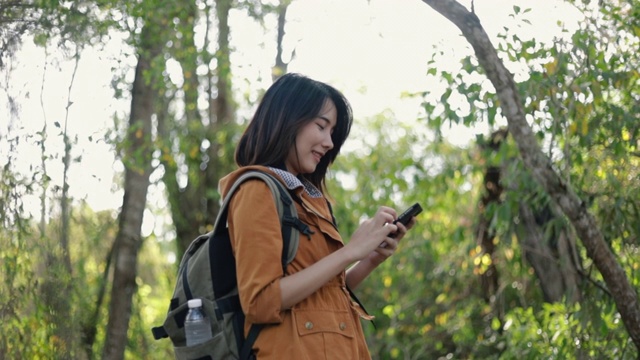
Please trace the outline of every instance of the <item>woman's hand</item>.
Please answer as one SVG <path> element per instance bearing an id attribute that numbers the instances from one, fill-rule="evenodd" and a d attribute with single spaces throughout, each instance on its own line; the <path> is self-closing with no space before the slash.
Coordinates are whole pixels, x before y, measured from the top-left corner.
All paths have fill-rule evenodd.
<path id="1" fill-rule="evenodd" d="M 398 247 L 399 241 L 403 238 L 407 231 L 415 225 L 416 221 L 415 217 L 413 217 L 406 227 L 401 222 L 394 225 L 391 222 L 385 227 L 396 226 L 396 233 L 394 237 L 390 237 L 388 232 L 384 241 L 386 246 L 381 247 L 381 242 L 367 254 L 365 255 L 363 259 L 349 269 L 347 271 L 347 285 L 353 290 L 378 266 L 388 258 L 393 255 Z"/>
<path id="2" fill-rule="evenodd" d="M 350 240 L 344 248 L 348 251 L 353 262 L 362 260 L 371 253 L 381 249 L 380 246 L 384 241 L 388 244 L 395 241 L 389 235 L 398 231 L 401 224 L 397 225 L 393 224 L 397 214 L 395 210 L 384 206 L 379 208 L 373 218 L 364 221 L 352 235 Z M 406 228 L 402 231 L 406 232 Z"/>
<path id="3" fill-rule="evenodd" d="M 406 235 L 407 231 L 415 225 L 416 221 L 414 216 L 406 226 L 399 222 L 395 223 L 398 229 L 395 235 L 390 241 L 386 240 L 384 245 L 377 248 L 368 255 L 367 258 L 374 266 L 377 266 L 388 258 L 395 253 L 402 238 Z"/>

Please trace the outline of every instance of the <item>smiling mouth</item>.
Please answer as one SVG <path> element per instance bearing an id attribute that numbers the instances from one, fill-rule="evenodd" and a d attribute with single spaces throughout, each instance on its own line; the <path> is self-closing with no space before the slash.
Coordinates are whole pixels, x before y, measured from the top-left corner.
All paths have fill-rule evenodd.
<path id="1" fill-rule="evenodd" d="M 324 155 L 324 154 L 317 152 L 314 151 L 312 152 L 314 156 L 317 160 L 319 162 Z"/>

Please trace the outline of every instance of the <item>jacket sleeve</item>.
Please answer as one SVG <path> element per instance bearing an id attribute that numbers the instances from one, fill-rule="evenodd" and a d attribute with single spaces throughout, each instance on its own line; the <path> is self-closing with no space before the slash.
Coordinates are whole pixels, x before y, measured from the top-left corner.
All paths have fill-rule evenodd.
<path id="1" fill-rule="evenodd" d="M 237 276 L 240 301 L 247 320 L 251 323 L 282 323 L 280 279 L 284 276 L 281 261 L 283 245 L 280 222 L 275 204 L 270 189 L 262 180 L 249 180 L 240 186 L 230 202 L 228 221 L 231 243 L 236 261 Z"/>

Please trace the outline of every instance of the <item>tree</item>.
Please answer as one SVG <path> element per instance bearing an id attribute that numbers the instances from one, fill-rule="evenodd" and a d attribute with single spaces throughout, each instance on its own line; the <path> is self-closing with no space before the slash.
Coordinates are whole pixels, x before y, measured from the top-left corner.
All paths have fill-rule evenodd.
<path id="1" fill-rule="evenodd" d="M 180 65 L 184 82 L 176 89 L 169 89 L 165 99 L 167 112 L 159 117 L 159 132 L 164 172 L 163 178 L 167 191 L 177 237 L 178 259 L 182 255 L 192 240 L 212 226 L 219 207 L 219 197 L 217 193 L 217 181 L 230 168 L 232 152 L 229 144 L 234 135 L 234 119 L 235 107 L 232 92 L 229 38 L 230 30 L 228 18 L 232 5 L 232 1 L 216 1 L 214 10 L 207 2 L 204 13 L 200 13 L 195 3 L 188 5 L 186 11 L 180 13 L 177 31 L 181 36 L 170 51 L 171 55 Z M 196 24 L 202 20 L 207 24 L 205 42 L 203 49 L 198 49 L 194 41 Z M 180 116 L 171 111 L 169 105 L 174 100 L 184 106 L 184 115 Z M 209 40 L 211 22 L 217 23 L 217 43 L 213 46 Z M 172 99 L 170 95 L 176 92 L 184 92 L 184 99 Z M 200 75 L 200 69 L 206 69 L 204 75 Z M 201 106 L 203 98 L 206 108 Z"/>
<path id="2" fill-rule="evenodd" d="M 511 230 L 501 236 L 507 238 L 515 232 L 522 252 L 540 280 L 540 285 L 545 301 L 556 302 L 566 300 L 572 303 L 580 299 L 579 285 L 581 280 L 579 276 L 580 263 L 572 233 L 567 228 L 561 218 L 552 210 L 547 198 L 540 189 L 528 179 L 528 173 L 516 158 L 515 150 L 503 145 L 508 133 L 506 127 L 493 132 L 488 140 L 478 139 L 486 169 L 483 182 L 484 190 L 478 209 L 479 217 L 476 234 L 477 240 L 483 251 L 483 262 L 478 265 L 485 302 L 502 302 L 498 277 L 499 270 L 495 264 L 494 253 L 499 242 L 495 221 L 502 215 L 506 215 Z M 497 318 L 502 320 L 503 313 L 502 306 L 495 306 Z"/>
<path id="3" fill-rule="evenodd" d="M 125 167 L 124 198 L 119 217 L 119 228 L 115 241 L 114 254 L 114 269 L 109 309 L 109 318 L 103 354 L 103 359 L 123 359 L 127 341 L 127 332 L 131 315 L 133 297 L 137 288 L 136 282 L 138 255 L 142 242 L 141 229 L 152 168 L 151 163 L 153 150 L 152 135 L 152 119 L 156 111 L 157 84 L 151 71 L 154 61 L 162 52 L 164 41 L 161 30 L 163 25 L 157 16 L 146 19 L 141 31 L 139 44 L 137 50 L 138 58 L 132 90 L 131 105 L 127 135 L 123 148 L 123 160 Z"/>
<path id="4" fill-rule="evenodd" d="M 41 290 L 42 297 L 50 311 L 51 316 L 50 323 L 56 325 L 54 329 L 54 337 L 58 338 L 61 344 L 60 348 L 61 356 L 65 358 L 73 357 L 78 348 L 76 335 L 76 319 L 71 309 L 69 295 L 74 292 L 73 283 L 73 276 L 70 252 L 70 242 L 69 235 L 71 218 L 68 174 L 71 164 L 72 141 L 68 135 L 67 128 L 69 109 L 72 103 L 70 97 L 79 61 L 79 52 L 75 54 L 75 65 L 69 86 L 66 110 L 66 116 L 63 127 L 56 121 L 57 128 L 61 128 L 61 135 L 64 145 L 62 187 L 59 202 L 60 219 L 55 236 L 50 238 L 45 236 L 44 218 L 45 208 L 44 193 L 46 192 L 47 174 L 43 173 L 43 194 L 41 208 L 41 240 L 43 244 L 43 257 L 48 270 L 45 274 Z M 46 154 L 44 150 L 45 144 L 44 131 L 46 131 L 46 120 L 41 139 L 42 154 L 42 166 L 45 171 L 45 164 Z"/>
<path id="5" fill-rule="evenodd" d="M 282 75 L 287 73 L 288 63 L 283 60 L 283 42 L 285 34 L 285 29 L 287 9 L 291 2 L 291 0 L 280 0 L 280 2 L 276 9 L 277 17 L 277 32 L 276 47 L 277 49 L 275 63 L 274 67 L 272 69 L 272 78 L 274 81 Z M 291 57 L 295 57 L 295 50 Z"/>
<path id="6" fill-rule="evenodd" d="M 26 17 L 29 13 L 26 8 L 17 2 L 4 2 L 0 4 L 0 31 L 0 55 L 0 68 L 4 68 L 5 62 L 7 57 L 12 55 L 16 47 L 18 47 L 22 36 L 28 30 L 31 25 L 31 21 L 27 21 Z"/>
<path id="7" fill-rule="evenodd" d="M 0 273 L 0 320 L 3 324 L 3 333 L 21 337 L 22 342 L 17 342 L 7 336 L 0 337 L 0 358 L 30 358 L 36 356 L 37 352 L 29 345 L 38 342 L 37 330 L 25 325 L 19 318 L 27 317 L 28 311 L 25 298 L 38 298 L 38 292 L 37 279 L 32 270 L 33 262 L 27 254 L 36 250 L 29 238 L 33 230 L 24 211 L 23 196 L 31 191 L 34 185 L 33 179 L 26 178 L 15 170 L 15 157 L 17 145 L 20 139 L 12 134 L 12 129 L 8 128 L 4 136 L 7 147 L 3 146 L 2 152 L 7 151 L 7 157 L 0 170 L 0 244 L 3 250 L 0 254 L 0 262 L 2 266 Z M 51 348 L 40 342 L 40 354 L 50 353 Z M 41 320 L 46 316 L 36 307 L 34 318 Z"/>
<path id="8" fill-rule="evenodd" d="M 59 130 L 64 143 L 63 164 L 63 182 L 61 186 L 53 187 L 54 192 L 60 190 L 59 201 L 51 201 L 53 211 L 60 214 L 59 221 L 54 221 L 58 227 L 55 233 L 47 232 L 47 222 L 45 218 L 49 178 L 45 164 L 51 160 L 51 156 L 45 152 L 47 124 L 45 114 L 45 123 L 37 141 L 42 151 L 40 169 L 31 169 L 35 173 L 40 172 L 38 179 L 32 183 L 25 195 L 30 194 L 32 187 L 42 189 L 41 204 L 40 236 L 37 242 L 39 246 L 29 249 L 41 254 L 48 271 L 26 267 L 42 278 L 39 282 L 38 295 L 31 298 L 42 299 L 33 304 L 36 309 L 43 308 L 46 315 L 40 318 L 40 311 L 27 311 L 18 314 L 26 318 L 37 318 L 46 334 L 39 334 L 45 339 L 49 339 L 61 358 L 69 358 L 83 356 L 78 348 L 77 325 L 78 318 L 71 305 L 76 294 L 75 282 L 70 253 L 71 198 L 69 194 L 68 173 L 74 159 L 72 157 L 73 140 L 68 136 L 66 120 L 57 119 L 54 123 Z M 66 1 L 40 2 L 24 1 L 8 1 L 0 4 L 0 22 L 2 26 L 0 33 L 0 68 L 9 72 L 14 53 L 20 46 L 24 39 L 31 38 L 38 45 L 45 47 L 54 43 L 63 52 L 71 53 L 77 67 L 82 49 L 88 44 L 99 40 L 104 33 L 103 21 L 94 16 L 95 4 Z M 32 347 L 42 347 L 41 355 L 46 357 L 49 347 L 38 344 Z M 72 101 L 68 96 L 66 110 L 67 119 Z M 68 90 L 69 96 L 73 87 L 75 74 L 75 69 Z M 30 342 L 26 342 L 24 356 L 29 357 L 27 350 Z"/>
<path id="9" fill-rule="evenodd" d="M 458 230 L 468 221 L 464 218 L 473 210 L 473 188 L 462 190 L 471 175 L 468 169 L 460 171 L 470 161 L 469 152 L 444 144 L 434 142 L 428 132 L 401 121 L 390 110 L 366 119 L 356 119 L 349 140 L 351 150 L 340 155 L 332 169 L 332 179 L 328 182 L 329 194 L 334 201 L 333 209 L 342 237 L 346 242 L 364 217 L 369 217 L 379 205 L 390 206 L 400 211 L 415 202 L 420 202 L 425 210 L 418 217 L 418 224 L 401 241 L 398 251 L 371 274 L 355 292 L 369 312 L 375 316 L 374 325 L 363 324 L 372 356 L 379 359 L 405 358 L 410 359 L 437 358 L 454 351 L 455 346 L 449 331 L 458 335 L 464 332 L 452 321 L 458 311 L 467 319 L 471 317 L 466 309 L 482 309 L 471 294 L 475 289 L 469 285 L 473 278 L 472 268 L 462 262 L 467 260 L 466 246 L 462 244 L 467 230 Z M 468 358 L 469 352 L 458 351 L 460 358 Z M 468 307 L 463 301 L 473 302 Z"/>
<path id="10" fill-rule="evenodd" d="M 195 3 L 186 4 L 175 16 L 179 20 L 176 29 L 177 36 L 167 54 L 179 64 L 182 76 L 182 83 L 174 84 L 167 80 L 164 100 L 166 112 L 159 116 L 159 128 L 161 159 L 164 171 L 163 182 L 166 187 L 177 238 L 177 257 L 180 258 L 189 245 L 198 235 L 211 229 L 219 209 L 220 199 L 217 190 L 218 180 L 233 169 L 235 141 L 239 136 L 242 119 L 237 119 L 235 94 L 231 61 L 232 47 L 230 43 L 232 27 L 228 19 L 233 9 L 243 10 L 260 23 L 273 12 L 278 12 L 279 45 L 282 41 L 286 12 L 290 0 L 283 1 L 276 7 L 252 1 L 236 2 L 225 0 L 213 3 L 205 3 L 201 11 Z M 199 45 L 194 41 L 198 23 L 206 23 L 204 44 Z M 281 60 L 277 65 L 285 67 L 275 71 L 286 71 L 286 64 Z M 175 109 L 183 108 L 185 112 L 177 113 Z M 215 41 L 211 40 L 215 33 Z"/>
<path id="11" fill-rule="evenodd" d="M 455 1 L 424 0 L 425 3 L 440 13 L 456 25 L 473 47 L 477 60 L 496 90 L 502 112 L 509 124 L 509 131 L 517 143 L 523 162 L 571 223 L 587 252 L 602 275 L 613 298 L 627 330 L 636 347 L 640 349 L 640 307 L 637 294 L 611 249 L 608 245 L 596 220 L 584 200 L 579 197 L 571 185 L 557 173 L 548 157 L 543 154 L 533 131 L 527 121 L 520 92 L 511 73 L 507 70 L 481 25 L 477 16 Z"/>

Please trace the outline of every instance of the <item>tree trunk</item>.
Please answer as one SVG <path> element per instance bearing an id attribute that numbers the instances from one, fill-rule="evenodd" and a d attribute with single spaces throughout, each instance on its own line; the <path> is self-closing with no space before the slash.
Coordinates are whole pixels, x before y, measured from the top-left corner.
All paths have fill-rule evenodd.
<path id="1" fill-rule="evenodd" d="M 156 94 L 152 82 L 147 81 L 145 76 L 151 68 L 152 60 L 159 51 L 148 39 L 158 34 L 153 34 L 146 25 L 142 30 L 142 43 L 139 52 L 133 85 L 129 126 L 123 159 L 125 170 L 124 197 L 119 219 L 119 228 L 115 242 L 115 260 L 105 344 L 103 352 L 103 359 L 110 360 L 123 359 L 127 340 L 127 334 L 132 308 L 132 298 L 136 290 L 136 280 L 138 253 L 142 243 L 141 229 L 151 171 L 152 147 L 151 139 L 152 117 L 154 110 L 154 98 Z"/>
<path id="2" fill-rule="evenodd" d="M 555 231 L 545 231 L 545 225 L 550 226 L 547 221 L 555 217 L 547 207 L 541 212 L 552 215 L 550 219 L 541 219 L 539 215 L 541 211 L 535 213 L 531 205 L 523 202 L 519 208 L 520 223 L 518 229 L 518 237 L 523 254 L 534 270 L 539 280 L 545 302 L 558 302 L 564 299 L 571 303 L 581 300 L 579 288 L 580 278 L 574 252 L 567 229 L 559 229 Z M 551 234 L 545 238 L 545 233 Z"/>
<path id="3" fill-rule="evenodd" d="M 52 338 L 56 338 L 59 343 L 59 355 L 61 359 L 70 359 L 78 357 L 77 350 L 77 327 L 71 305 L 73 301 L 73 277 L 71 263 L 69 243 L 69 233 L 70 221 L 68 172 L 70 167 L 71 151 L 72 146 L 67 129 L 69 110 L 71 103 L 70 96 L 79 62 L 79 53 L 76 52 L 74 69 L 72 73 L 72 77 L 68 88 L 66 113 L 62 135 L 64 144 L 63 163 L 62 192 L 60 198 L 60 219 L 55 236 L 44 239 L 50 243 L 44 247 L 45 271 L 41 289 L 44 301 L 48 309 L 49 321 L 53 329 Z M 44 212 L 45 202 L 43 193 L 42 206 L 41 235 L 44 235 Z M 44 152 L 44 138 L 41 145 Z"/>
<path id="4" fill-rule="evenodd" d="M 288 63 L 284 62 L 282 57 L 283 53 L 283 42 L 285 33 L 286 15 L 288 8 L 290 4 L 291 0 L 281 0 L 277 8 L 277 14 L 278 18 L 277 27 L 277 34 L 276 55 L 275 64 L 272 70 L 272 80 L 274 81 L 281 76 L 288 72 Z"/>
<path id="5" fill-rule="evenodd" d="M 502 322 L 504 317 L 504 309 L 502 296 L 498 293 L 499 287 L 499 275 L 494 256 L 495 248 L 495 232 L 490 228 L 491 218 L 485 211 L 492 204 L 500 204 L 503 189 L 500 183 L 500 168 L 491 166 L 485 171 L 484 180 L 484 188 L 485 192 L 479 204 L 479 220 L 476 232 L 476 243 L 482 248 L 482 259 L 488 256 L 490 260 L 488 266 L 483 260 L 476 267 L 479 273 L 482 296 L 486 303 L 491 305 L 493 316 Z"/>
<path id="6" fill-rule="evenodd" d="M 98 293 L 93 310 L 85 323 L 82 324 L 82 347 L 83 347 L 88 359 L 95 359 L 93 347 L 98 333 L 97 327 L 100 321 L 100 315 L 103 304 L 105 300 L 107 288 L 109 281 L 109 275 L 111 272 L 111 265 L 114 257 L 115 247 L 115 242 L 111 247 L 109 252 L 106 257 L 105 262 L 105 268 L 99 283 L 99 288 Z"/>
<path id="7" fill-rule="evenodd" d="M 487 256 L 491 259 L 490 264 L 484 266 L 484 261 L 479 265 L 480 271 L 481 288 L 484 300 L 488 303 L 495 301 L 494 297 L 497 293 L 499 284 L 498 277 L 498 272 L 495 264 L 493 255 L 495 248 L 495 232 L 490 228 L 491 218 L 485 211 L 492 204 L 500 204 L 503 190 L 500 179 L 501 171 L 499 167 L 489 166 L 485 172 L 484 179 L 484 188 L 485 192 L 479 205 L 479 220 L 476 232 L 476 242 L 482 248 L 483 256 Z"/>
<path id="8" fill-rule="evenodd" d="M 488 166 L 484 174 L 484 193 L 478 207 L 479 217 L 478 225 L 476 229 L 476 242 L 482 249 L 483 256 L 489 256 L 492 262 L 486 267 L 483 260 L 479 266 L 480 280 L 482 296 L 487 303 L 494 301 L 494 297 L 498 290 L 498 270 L 493 260 L 493 253 L 496 247 L 494 241 L 496 235 L 490 226 L 491 220 L 491 216 L 486 213 L 487 208 L 492 205 L 499 205 L 502 201 L 502 194 L 504 190 L 501 179 L 502 169 L 498 166 Z M 488 150 L 497 151 L 507 135 L 507 131 L 503 129 L 495 132 L 491 134 L 491 139 L 488 145 Z M 500 313 L 498 318 L 503 318 Z"/>
<path id="9" fill-rule="evenodd" d="M 534 270 L 539 280 L 545 302 L 557 302 L 565 299 L 569 302 L 579 301 L 581 297 L 578 286 L 580 281 L 579 262 L 571 234 L 564 228 L 551 222 L 559 218 L 547 203 L 541 206 L 530 200 L 523 200 L 520 204 L 518 213 L 512 215 L 521 221 L 514 223 L 523 255 Z M 492 204 L 498 205 L 502 203 L 502 195 L 505 188 L 510 189 L 519 187 L 509 182 L 510 178 L 522 178 L 516 174 L 507 174 L 503 177 L 503 172 L 508 171 L 510 159 L 498 166 L 488 166 L 484 176 L 484 193 L 479 206 L 479 223 L 477 231 L 477 242 L 483 250 L 483 256 L 489 256 L 491 260 L 489 265 L 482 261 L 479 268 L 483 296 L 486 302 L 493 303 L 501 299 L 497 297 L 498 283 L 498 270 L 494 262 L 495 234 L 490 228 L 491 216 L 485 213 L 488 206 Z M 504 140 L 508 135 L 508 131 L 505 127 L 492 133 L 488 142 L 482 145 L 483 149 L 493 152 L 498 151 Z M 527 193 L 528 186 L 518 195 L 527 199 L 539 198 Z M 502 313 L 499 305 L 493 304 L 497 316 L 502 319 Z"/>
<path id="10" fill-rule="evenodd" d="M 612 295 L 623 322 L 636 347 L 640 350 L 640 306 L 637 292 L 631 285 L 624 271 L 607 245 L 594 217 L 588 211 L 585 203 L 575 193 L 571 186 L 564 181 L 553 168 L 550 159 L 543 154 L 536 138 L 526 120 L 521 100 L 512 75 L 505 67 L 476 15 L 454 0 L 422 0 L 455 24 L 461 31 L 473 48 L 480 64 L 495 88 L 501 104 L 501 109 L 509 124 L 509 131 L 516 141 L 523 161 L 534 177 L 548 193 L 553 201 L 564 213 L 570 221 L 586 249 L 587 253 L 602 275 Z"/>
<path id="11" fill-rule="evenodd" d="M 207 131 L 211 140 L 211 145 L 206 153 L 209 163 L 205 171 L 205 187 L 202 194 L 205 195 L 212 190 L 217 190 L 220 178 L 230 171 L 230 165 L 233 153 L 225 157 L 225 152 L 221 151 L 227 144 L 219 140 L 218 133 L 230 131 L 227 126 L 233 122 L 236 108 L 232 90 L 232 79 L 230 55 L 230 37 L 229 14 L 232 7 L 232 0 L 216 1 L 216 12 L 218 20 L 218 50 L 216 56 L 218 65 L 216 77 L 216 84 L 217 94 L 209 93 L 214 116 L 210 121 Z M 203 196 L 207 204 L 205 212 L 206 223 L 213 225 L 220 208 L 219 196 Z"/>
<path id="12" fill-rule="evenodd" d="M 173 223 L 176 231 L 177 243 L 177 256 L 179 260 L 191 241 L 202 233 L 204 221 L 203 210 L 204 206 L 201 188 L 203 180 L 199 167 L 204 163 L 201 154 L 201 148 L 203 141 L 206 137 L 203 124 L 203 118 L 199 110 L 198 100 L 201 87 L 197 71 L 200 61 L 201 52 L 197 49 L 195 42 L 195 26 L 199 19 L 198 8 L 195 2 L 185 2 L 179 15 L 181 25 L 177 30 L 180 35 L 175 41 L 175 49 L 173 53 L 176 59 L 181 65 L 184 81 L 182 88 L 184 95 L 184 119 L 174 120 L 174 116 L 168 113 L 170 108 L 169 104 L 165 104 L 163 113 L 158 116 L 159 135 L 162 143 L 166 144 L 163 150 L 162 163 L 165 171 L 163 178 L 167 191 Z M 187 168 L 186 174 L 179 171 L 174 148 L 175 143 L 179 144 L 179 151 Z M 179 176 L 187 176 L 187 183 L 182 186 L 178 181 Z M 208 27 L 205 37 L 206 42 L 208 38 Z"/>
<path id="13" fill-rule="evenodd" d="M 234 120 L 235 106 L 232 95 L 230 53 L 230 30 L 228 19 L 233 2 L 229 0 L 215 1 L 215 11 L 217 22 L 217 48 L 214 63 L 209 53 L 209 37 L 205 37 L 204 51 L 198 52 L 194 39 L 194 28 L 199 19 L 198 9 L 195 5 L 187 7 L 180 15 L 183 22 L 181 41 L 176 42 L 175 56 L 182 66 L 185 82 L 183 88 L 184 96 L 185 120 L 175 130 L 170 122 L 172 117 L 165 114 L 159 115 L 159 133 L 164 144 L 162 161 L 165 172 L 163 180 L 166 186 L 177 238 L 177 255 L 179 259 L 194 238 L 212 227 L 219 209 L 219 198 L 217 194 L 217 185 L 220 178 L 230 170 L 233 154 L 225 148 L 231 136 L 220 136 Z M 203 116 L 198 110 L 198 99 L 202 97 L 199 93 L 203 88 L 201 83 L 205 83 L 205 79 L 209 107 L 207 115 Z M 176 143 L 180 143 L 179 150 L 182 154 L 187 168 L 186 174 L 179 172 L 175 151 L 171 146 Z M 216 67 L 204 78 L 198 78 L 196 70 L 201 63 L 209 64 L 215 63 Z M 187 176 L 187 183 L 180 185 L 177 180 L 179 176 Z M 209 4 L 204 10 L 207 15 L 207 31 L 209 24 Z M 203 145 L 208 142 L 209 147 L 205 149 Z"/>

